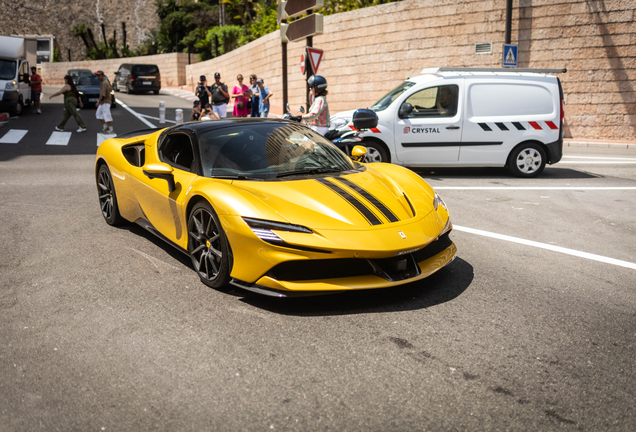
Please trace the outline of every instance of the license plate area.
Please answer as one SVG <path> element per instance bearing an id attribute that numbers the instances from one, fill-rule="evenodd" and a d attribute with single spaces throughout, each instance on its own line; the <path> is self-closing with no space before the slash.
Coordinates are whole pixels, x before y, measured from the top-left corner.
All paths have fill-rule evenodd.
<path id="1" fill-rule="evenodd" d="M 152 82 L 150 81 L 143 81 L 142 84 L 145 85 L 152 85 Z"/>

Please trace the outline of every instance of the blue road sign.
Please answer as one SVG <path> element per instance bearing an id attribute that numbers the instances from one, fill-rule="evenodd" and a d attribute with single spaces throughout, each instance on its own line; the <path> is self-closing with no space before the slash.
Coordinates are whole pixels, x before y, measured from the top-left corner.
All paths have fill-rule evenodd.
<path id="1" fill-rule="evenodd" d="M 517 67 L 518 61 L 518 46 L 511 44 L 503 44 L 503 67 Z"/>

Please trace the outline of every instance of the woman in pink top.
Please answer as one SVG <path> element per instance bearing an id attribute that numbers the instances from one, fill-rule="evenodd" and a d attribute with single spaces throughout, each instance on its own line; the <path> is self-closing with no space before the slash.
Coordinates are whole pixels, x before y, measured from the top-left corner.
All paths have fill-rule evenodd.
<path id="1" fill-rule="evenodd" d="M 248 110 L 247 103 L 249 99 L 250 95 L 250 91 L 247 85 L 243 84 L 243 76 L 239 74 L 237 77 L 238 85 L 234 86 L 231 97 L 234 99 L 234 104 L 233 115 L 239 117 L 246 117 L 250 114 L 250 110 Z"/>

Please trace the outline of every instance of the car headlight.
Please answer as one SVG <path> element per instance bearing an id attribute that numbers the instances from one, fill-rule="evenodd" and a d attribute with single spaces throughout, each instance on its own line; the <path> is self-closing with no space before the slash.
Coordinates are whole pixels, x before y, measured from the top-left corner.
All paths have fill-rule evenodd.
<path id="1" fill-rule="evenodd" d="M 15 80 L 7 83 L 5 87 L 5 90 L 16 90 L 17 88 L 17 83 Z"/>
<path id="2" fill-rule="evenodd" d="M 272 221 L 243 217 L 243 219 L 251 229 L 257 237 L 264 241 L 271 243 L 284 243 L 282 239 L 273 231 L 281 231 L 313 234 L 312 230 L 303 226 Z"/>
<path id="3" fill-rule="evenodd" d="M 440 196 L 435 192 L 433 204 L 435 210 L 437 211 L 439 205 L 440 205 L 445 209 L 448 211 L 448 208 Z"/>
<path id="4" fill-rule="evenodd" d="M 330 129 L 339 129 L 345 126 L 351 121 L 351 117 L 334 117 L 330 119 Z"/>

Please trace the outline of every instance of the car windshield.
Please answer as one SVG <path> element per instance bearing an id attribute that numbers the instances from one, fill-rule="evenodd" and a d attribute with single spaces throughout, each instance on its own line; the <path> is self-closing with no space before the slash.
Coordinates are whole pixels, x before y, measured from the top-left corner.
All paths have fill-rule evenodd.
<path id="1" fill-rule="evenodd" d="M 77 85 L 80 86 L 100 86 L 101 82 L 96 75 L 80 75 L 77 79 Z"/>
<path id="2" fill-rule="evenodd" d="M 399 96 L 411 87 L 415 85 L 415 83 L 410 81 L 405 81 L 399 85 L 380 99 L 380 100 L 370 107 L 375 112 L 382 111 L 390 106 L 391 103 Z"/>
<path id="3" fill-rule="evenodd" d="M 16 74 L 16 68 L 17 64 L 16 61 L 4 60 L 0 59 L 0 79 L 11 80 L 15 78 Z"/>
<path id="4" fill-rule="evenodd" d="M 262 180 L 286 177 L 314 175 L 325 173 L 349 171 L 357 168 L 352 161 L 321 135 L 303 125 L 273 122 L 240 124 L 214 130 L 206 133 L 199 137 L 199 146 L 204 177 L 231 178 L 245 180 L 258 179 Z"/>

